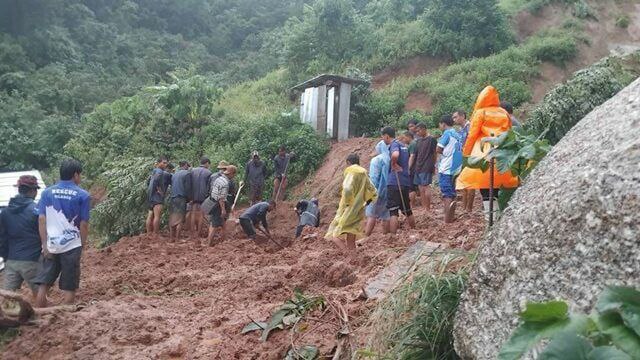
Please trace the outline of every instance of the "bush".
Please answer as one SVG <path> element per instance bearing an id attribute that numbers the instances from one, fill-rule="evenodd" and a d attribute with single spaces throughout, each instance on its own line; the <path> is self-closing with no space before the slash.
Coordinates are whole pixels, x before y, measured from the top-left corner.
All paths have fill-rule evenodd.
<path id="1" fill-rule="evenodd" d="M 630 25 L 630 19 L 628 15 L 624 14 L 622 14 L 616 18 L 615 24 L 619 27 L 625 29 Z"/>
<path id="2" fill-rule="evenodd" d="M 501 99 L 508 101 L 517 106 L 531 99 L 531 82 L 539 73 L 538 66 L 543 60 L 561 64 L 573 58 L 577 53 L 576 39 L 572 32 L 565 30 L 550 30 L 529 38 L 523 45 L 511 47 L 499 53 L 487 57 L 462 61 L 443 68 L 433 73 L 413 78 L 400 78 L 360 102 L 353 120 L 360 132 L 369 133 L 376 131 L 383 125 L 402 126 L 400 119 L 403 115 L 406 98 L 413 91 L 429 94 L 433 106 L 430 114 L 425 114 L 424 119 L 428 121 L 430 126 L 437 126 L 437 119 L 446 114 L 450 114 L 457 109 L 464 109 L 470 115 L 478 93 L 487 85 L 492 84 L 500 91 Z"/>
<path id="3" fill-rule="evenodd" d="M 597 20 L 597 18 L 595 14 L 589 5 L 583 0 L 579 0 L 574 4 L 573 15 L 576 17 L 582 19 L 592 18 Z"/>
<path id="4" fill-rule="evenodd" d="M 451 261 L 466 261 L 466 259 L 458 257 L 453 259 L 445 259 L 441 265 L 435 269 L 425 269 L 414 275 L 412 279 L 402 284 L 377 306 L 370 320 L 370 324 L 374 327 L 374 332 L 369 341 L 369 348 L 367 352 L 374 354 L 374 358 L 391 359 L 457 359 L 453 346 L 453 337 L 452 332 L 454 316 L 457 309 L 461 294 L 465 287 L 468 269 L 465 265 L 458 273 L 446 272 L 447 264 Z"/>
<path id="5" fill-rule="evenodd" d="M 504 49 L 514 42 L 504 13 L 498 8 L 496 0 L 435 0 L 430 2 L 421 18 L 425 25 L 427 34 L 426 46 L 432 55 L 444 55 L 457 59 L 474 56 L 484 56 Z"/>
<path id="6" fill-rule="evenodd" d="M 556 143 L 579 121 L 596 107 L 605 102 L 628 84 L 640 74 L 640 52 L 623 59 L 615 57 L 606 58 L 588 68 L 576 72 L 570 80 L 554 89 L 546 95 L 542 102 L 534 109 L 525 124 L 525 128 L 532 130 L 535 134 L 541 134 L 546 132 L 545 137 L 552 144 Z"/>
<path id="7" fill-rule="evenodd" d="M 154 164 L 155 160 L 151 158 L 121 158 L 117 160 L 108 162 L 105 167 L 111 170 L 106 171 L 98 178 L 96 182 L 105 186 L 108 196 L 92 210 L 91 219 L 91 230 L 99 237 L 98 246 L 104 246 L 114 243 L 124 236 L 139 234 L 144 230 L 146 216 L 148 211 L 147 200 L 147 181 Z"/>

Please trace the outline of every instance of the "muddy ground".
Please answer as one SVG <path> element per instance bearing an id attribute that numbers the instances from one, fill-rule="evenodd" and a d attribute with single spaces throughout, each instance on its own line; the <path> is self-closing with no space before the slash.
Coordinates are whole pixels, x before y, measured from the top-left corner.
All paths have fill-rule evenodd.
<path id="1" fill-rule="evenodd" d="M 329 168 L 343 169 L 341 158 L 346 149 L 359 148 L 364 154 L 375 141 L 368 139 L 353 139 L 345 143 L 337 144 L 316 177 L 294 190 L 320 196 L 324 212 L 318 236 L 292 242 L 296 219 L 292 209 L 295 202 L 283 202 L 269 218 L 276 240 L 287 245 L 284 250 L 263 239 L 257 244 L 246 239 L 239 233 L 234 233 L 223 243 L 210 247 L 192 238 L 185 238 L 174 244 L 164 236 L 140 236 L 125 238 L 105 249 L 87 248 L 83 256 L 79 301 L 85 306 L 81 311 L 45 316 L 40 325 L 22 327 L 20 335 L 4 348 L 2 359 L 282 359 L 291 345 L 316 344 L 323 355 L 332 354 L 337 343 L 336 336 L 343 326 L 338 319 L 336 309 L 342 307 L 348 312 L 351 346 L 356 349 L 364 343 L 367 330 L 361 328 L 375 303 L 359 297 L 365 284 L 414 242 L 424 240 L 470 249 L 475 247 L 484 230 L 484 222 L 479 212 L 461 215 L 457 223 L 446 227 L 442 220 L 441 203 L 437 199 L 433 211 L 427 212 L 420 207 L 415 210 L 419 230 L 404 229 L 396 236 L 378 234 L 365 239 L 353 257 L 345 256 L 321 236 L 335 213 L 333 192 L 313 181 L 335 182 L 334 175 L 327 172 Z M 304 331 L 294 334 L 287 330 L 274 332 L 265 343 L 258 332 L 240 335 L 242 328 L 252 320 L 264 320 L 287 299 L 291 298 L 296 287 L 308 294 L 324 296 L 330 305 L 327 311 L 316 311 L 298 327 Z"/>

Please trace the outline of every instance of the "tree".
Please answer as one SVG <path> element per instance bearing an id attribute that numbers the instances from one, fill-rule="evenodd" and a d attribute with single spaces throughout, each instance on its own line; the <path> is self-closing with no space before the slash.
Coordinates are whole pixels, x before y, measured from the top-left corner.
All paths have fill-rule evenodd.
<path id="1" fill-rule="evenodd" d="M 505 16 L 498 7 L 496 0 L 433 0 L 429 4 L 421 18 L 428 30 L 427 46 L 433 55 L 447 55 L 456 59 L 474 56 L 484 56 L 503 49 L 513 42 L 513 37 L 509 29 Z"/>

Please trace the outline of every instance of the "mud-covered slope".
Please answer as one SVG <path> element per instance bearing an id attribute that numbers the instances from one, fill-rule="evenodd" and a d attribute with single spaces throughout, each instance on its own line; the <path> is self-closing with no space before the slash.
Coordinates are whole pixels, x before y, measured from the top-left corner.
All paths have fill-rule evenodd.
<path id="1" fill-rule="evenodd" d="M 253 319 L 264 320 L 299 288 L 308 294 L 322 295 L 335 304 L 341 304 L 347 310 L 352 333 L 350 339 L 355 349 L 363 343 L 365 335 L 359 326 L 367 320 L 370 309 L 376 304 L 358 298 L 365 283 L 401 254 L 407 247 L 419 240 L 438 242 L 454 247 L 474 248 L 483 234 L 484 224 L 481 214 L 463 215 L 455 226 L 444 226 L 440 201 L 435 202 L 435 211 L 428 213 L 418 207 L 416 214 L 419 230 L 403 229 L 397 237 L 376 234 L 364 240 L 353 258 L 339 252 L 322 235 L 335 212 L 335 205 L 347 153 L 358 152 L 367 167 L 376 140 L 359 138 L 335 144 L 321 168 L 308 180 L 307 191 L 319 197 L 324 211 L 321 228 L 314 237 L 292 242 L 297 220 L 293 212 L 294 200 L 280 204 L 276 212 L 268 217 L 275 240 L 287 246 L 283 250 L 263 239 L 256 245 L 234 230 L 226 241 L 214 247 L 205 246 L 193 239 L 185 239 L 171 245 L 166 236 L 141 236 L 125 238 L 105 249 L 88 248 L 84 250 L 79 300 L 84 306 L 81 311 L 45 316 L 37 326 L 23 327 L 19 336 L 6 346 L 0 355 L 1 359 L 173 359 L 282 359 L 292 342 L 296 345 L 314 344 L 326 355 L 333 352 L 340 325 L 334 311 L 316 312 L 303 325 L 304 330 L 292 337 L 290 331 L 276 331 L 263 343 L 258 333 L 240 334 L 242 328 Z M 59 291 L 54 290 L 54 301 L 60 301 Z M 303 192 L 305 184 L 296 189 Z"/>

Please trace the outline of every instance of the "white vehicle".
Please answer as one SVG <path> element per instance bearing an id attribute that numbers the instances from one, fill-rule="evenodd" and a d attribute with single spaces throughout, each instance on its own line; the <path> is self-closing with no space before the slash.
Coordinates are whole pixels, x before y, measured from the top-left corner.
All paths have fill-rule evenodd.
<path id="1" fill-rule="evenodd" d="M 36 202 L 39 201 L 41 192 L 45 188 L 45 184 L 39 171 L 35 170 L 30 171 L 8 172 L 0 173 L 0 213 L 4 207 L 8 206 L 10 199 L 18 194 L 18 188 L 15 186 L 21 175 L 32 175 L 37 178 L 40 189 L 36 198 Z M 4 267 L 4 263 L 2 258 L 0 256 L 0 272 Z"/>

